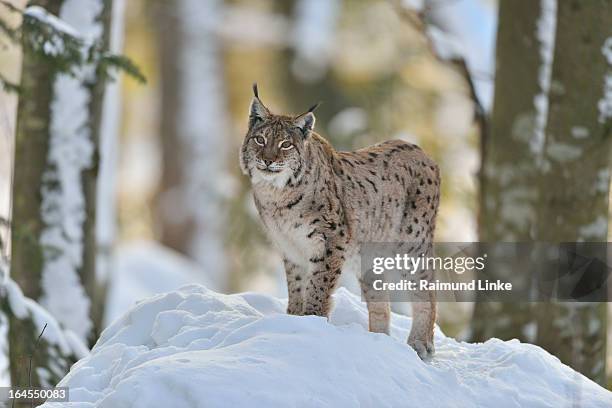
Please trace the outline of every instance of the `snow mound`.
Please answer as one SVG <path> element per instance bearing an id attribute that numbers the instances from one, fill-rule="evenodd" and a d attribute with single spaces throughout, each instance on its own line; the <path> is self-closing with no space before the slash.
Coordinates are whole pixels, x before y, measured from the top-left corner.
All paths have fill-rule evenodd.
<path id="1" fill-rule="evenodd" d="M 335 308 L 329 322 L 322 318 L 289 316 L 284 313 L 285 301 L 253 293 L 221 295 L 197 285 L 190 285 L 173 292 L 156 296 L 140 303 L 105 330 L 89 356 L 77 362 L 59 385 L 70 387 L 71 404 L 46 403 L 44 407 L 213 407 L 436 407 L 459 406 L 514 407 L 608 407 L 612 405 L 612 394 L 568 367 L 539 347 L 514 341 L 505 342 L 493 339 L 481 344 L 460 343 L 436 331 L 436 357 L 424 363 L 405 342 L 411 322 L 409 318 L 393 314 L 392 336 L 367 332 L 367 311 L 360 299 L 341 288 L 335 295 Z"/>

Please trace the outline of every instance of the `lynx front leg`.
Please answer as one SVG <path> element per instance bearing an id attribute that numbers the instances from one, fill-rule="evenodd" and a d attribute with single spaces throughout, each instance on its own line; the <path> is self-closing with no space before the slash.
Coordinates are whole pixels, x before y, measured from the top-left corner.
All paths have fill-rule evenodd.
<path id="1" fill-rule="evenodd" d="M 342 266 L 345 258 L 343 247 L 328 242 L 326 245 L 325 253 L 310 259 L 311 269 L 310 279 L 306 287 L 303 315 L 315 315 L 328 317 L 332 305 L 331 296 L 340 275 Z"/>
<path id="2" fill-rule="evenodd" d="M 303 309 L 303 298 L 304 294 L 303 283 L 306 277 L 306 273 L 305 269 L 285 259 L 284 262 L 288 288 L 288 297 L 287 314 L 296 315 L 302 315 Z"/>

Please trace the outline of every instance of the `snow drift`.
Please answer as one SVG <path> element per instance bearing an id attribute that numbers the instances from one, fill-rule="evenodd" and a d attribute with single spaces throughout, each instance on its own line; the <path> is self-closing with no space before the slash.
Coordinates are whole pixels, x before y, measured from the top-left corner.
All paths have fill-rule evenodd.
<path id="1" fill-rule="evenodd" d="M 436 407 L 461 406 L 498 407 L 612 407 L 612 394 L 562 363 L 539 347 L 514 341 L 505 342 L 493 339 L 481 344 L 460 343 L 436 331 L 436 357 L 424 363 L 405 342 L 411 323 L 410 318 L 393 314 L 392 336 L 367 333 L 367 311 L 359 298 L 340 288 L 335 295 L 335 308 L 329 321 L 315 316 L 299 317 L 284 314 L 285 302 L 272 297 L 252 293 L 221 295 L 196 284 L 139 303 L 105 330 L 90 355 L 79 361 L 58 385 L 70 387 L 71 404 L 47 403 L 44 407 L 221 407 Z"/>

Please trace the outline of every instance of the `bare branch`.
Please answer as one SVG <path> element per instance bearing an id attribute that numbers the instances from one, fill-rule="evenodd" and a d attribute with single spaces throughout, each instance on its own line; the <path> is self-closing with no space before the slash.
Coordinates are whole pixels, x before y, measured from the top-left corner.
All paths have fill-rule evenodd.
<path id="1" fill-rule="evenodd" d="M 19 8 L 11 3 L 5 0 L 0 0 L 0 5 L 4 6 L 4 7 L 13 12 L 20 13 L 21 13 L 24 11 Z"/>
<path id="2" fill-rule="evenodd" d="M 477 95 L 473 79 L 473 75 L 470 71 L 464 58 L 457 58 L 449 61 L 457 67 L 464 77 L 469 88 L 470 96 L 474 103 L 474 119 L 478 125 L 480 132 L 482 138 L 486 138 L 488 129 L 488 116 Z"/>
<path id="3" fill-rule="evenodd" d="M 28 380 L 28 387 L 32 389 L 32 380 L 31 376 L 32 368 L 32 363 L 34 355 L 37 349 L 41 339 L 46 329 L 48 324 L 46 322 L 41 332 L 37 338 L 34 344 L 32 351 L 29 356 Z M 31 407 L 33 408 L 35 403 L 31 402 L 31 403 Z"/>

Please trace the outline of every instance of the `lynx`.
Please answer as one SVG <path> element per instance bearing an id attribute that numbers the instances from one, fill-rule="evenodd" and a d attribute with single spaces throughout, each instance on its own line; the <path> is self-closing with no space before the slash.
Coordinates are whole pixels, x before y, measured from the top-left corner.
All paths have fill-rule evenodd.
<path id="1" fill-rule="evenodd" d="M 288 288 L 288 302 L 287 313 L 295 315 L 315 315 L 328 317 L 331 306 L 331 296 L 343 270 L 359 264 L 360 247 L 367 242 L 419 242 L 417 252 L 431 254 L 440 187 L 439 167 L 418 146 L 399 140 L 388 141 L 352 152 L 336 151 L 329 142 L 313 131 L 315 123 L 314 106 L 304 113 L 296 116 L 273 114 L 262 102 L 254 84 L 247 131 L 240 153 L 240 163 L 243 173 L 250 178 L 256 206 L 268 236 L 283 255 Z M 433 336 L 436 312 L 433 292 L 420 293 L 413 305 L 413 324 L 407 342 L 423 358 L 434 354 Z M 357 272 L 368 310 L 370 331 L 389 334 L 390 306 L 389 301 L 373 301 L 371 283 Z"/>

